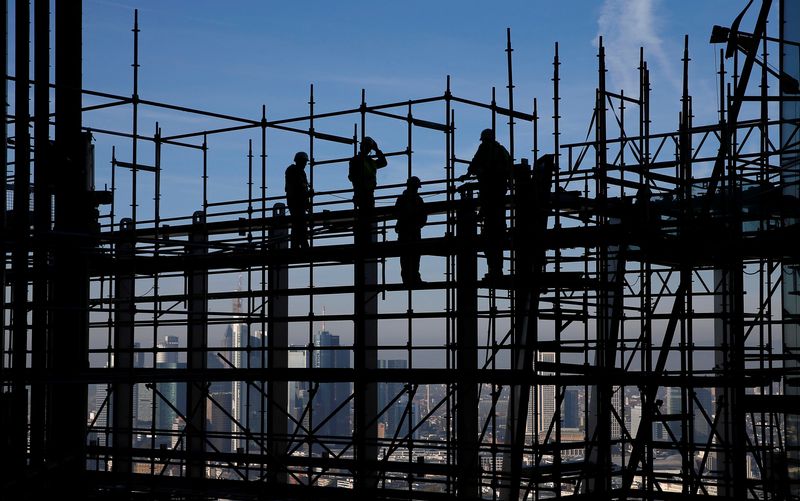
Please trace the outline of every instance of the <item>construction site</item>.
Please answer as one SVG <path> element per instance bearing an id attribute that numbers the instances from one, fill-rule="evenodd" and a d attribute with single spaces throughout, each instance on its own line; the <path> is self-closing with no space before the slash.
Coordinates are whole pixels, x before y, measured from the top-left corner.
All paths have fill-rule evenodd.
<path id="1" fill-rule="evenodd" d="M 694 123 L 688 36 L 682 61 L 674 61 L 683 86 L 674 124 L 651 121 L 652 85 L 646 50 L 638 51 L 638 92 L 629 94 L 609 88 L 604 40 L 597 42 L 597 67 L 581 70 L 596 88 L 585 139 L 563 134 L 559 45 L 552 45 L 549 95 L 515 106 L 514 54 L 511 29 L 505 35 L 506 85 L 485 102 L 455 94 L 447 77 L 439 95 L 381 103 L 368 102 L 365 91 L 349 108 L 320 112 L 310 85 L 307 107 L 288 117 L 272 117 L 260 106 L 249 117 L 150 99 L 139 93 L 139 11 L 122 30 L 131 32 L 131 94 L 122 95 L 84 86 L 83 1 L 20 0 L 0 8 L 4 86 L 1 230 L 3 327 L 0 336 L 0 499 L 145 499 L 499 499 L 800 499 L 800 74 L 800 2 L 794 0 L 734 2 L 707 31 L 718 67 L 691 67 L 716 82 L 717 121 Z M 395 201 L 407 184 L 378 182 L 369 219 L 353 205 L 354 191 L 341 175 L 338 187 L 321 182 L 323 172 L 345 171 L 369 135 L 389 145 L 384 156 L 409 178 L 419 174 L 427 222 L 415 243 L 397 239 Z M 506 229 L 499 238 L 488 238 L 480 182 L 461 182 L 473 156 L 457 124 L 467 113 L 477 113 L 506 146 L 514 168 L 502 204 Z M 311 188 L 307 246 L 296 246 L 284 186 L 285 159 L 270 158 L 270 146 L 286 137 L 301 138 Z M 242 144 L 244 197 L 226 198 L 215 193 L 224 171 L 209 158 L 209 148 L 231 136 Z M 198 204 L 177 215 L 168 174 L 177 162 L 192 164 Z M 415 147 L 422 137 L 433 138 L 442 153 L 436 178 L 416 170 Z M 422 281 L 401 281 L 398 261 L 413 252 L 422 255 Z M 123 110 L 129 127 L 109 130 L 95 115 L 110 108 Z M 171 135 L 188 116 L 212 120 L 215 126 Z M 108 158 L 93 147 L 102 137 L 126 144 Z M 502 255 L 502 274 L 485 274 L 492 250 Z M 139 119 L 150 108 L 163 117 L 155 124 Z"/>

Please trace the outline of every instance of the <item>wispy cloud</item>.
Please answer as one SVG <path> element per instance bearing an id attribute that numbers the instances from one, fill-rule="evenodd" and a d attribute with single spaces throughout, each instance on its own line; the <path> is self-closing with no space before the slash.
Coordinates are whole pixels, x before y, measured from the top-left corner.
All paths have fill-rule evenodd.
<path id="1" fill-rule="evenodd" d="M 644 47 L 645 57 L 652 71 L 654 63 L 662 75 L 675 87 L 679 89 L 680 81 L 674 70 L 676 63 L 669 60 L 660 31 L 662 15 L 658 12 L 661 6 L 661 0 L 604 0 L 598 19 L 598 36 L 602 36 L 606 52 L 606 60 L 611 85 L 609 90 L 623 88 L 629 96 L 638 94 L 639 77 L 638 72 L 639 48 Z M 597 45 L 597 39 L 593 42 Z"/>

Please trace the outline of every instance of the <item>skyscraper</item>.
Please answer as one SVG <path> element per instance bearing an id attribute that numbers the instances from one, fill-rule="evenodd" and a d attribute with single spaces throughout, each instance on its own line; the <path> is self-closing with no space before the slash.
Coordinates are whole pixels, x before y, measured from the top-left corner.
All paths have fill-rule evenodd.
<path id="1" fill-rule="evenodd" d="M 239 425 L 248 426 L 248 420 L 246 411 L 247 405 L 247 381 L 232 381 L 231 386 L 231 412 L 234 422 L 232 426 L 234 437 L 232 441 L 232 450 L 245 447 L 244 441 L 237 436 L 242 430 Z M 248 342 L 248 332 L 247 325 L 234 321 L 227 329 L 225 335 L 225 344 L 229 348 L 228 361 L 236 368 L 247 368 L 249 361 L 246 353 Z M 232 305 L 232 315 L 235 320 L 241 317 L 241 298 L 234 298 Z"/>
<path id="2" fill-rule="evenodd" d="M 321 383 L 314 398 L 312 426 L 316 427 L 331 415 L 329 420 L 323 424 L 317 432 L 318 436 L 341 437 L 346 437 L 351 434 L 350 417 L 350 405 L 345 405 L 342 409 L 336 410 L 351 395 L 350 382 L 339 382 L 335 383 Z M 348 350 L 338 349 L 340 346 L 339 337 L 324 330 L 315 335 L 315 349 L 313 353 L 311 363 L 314 368 L 350 368 L 350 354 Z"/>
<path id="3" fill-rule="evenodd" d="M 102 446 L 107 445 L 108 430 L 107 428 L 112 418 L 112 399 L 108 398 L 109 394 L 110 385 L 97 385 L 95 392 L 95 402 L 96 418 L 94 424 L 95 435 L 97 438 L 97 445 Z"/>
<path id="4" fill-rule="evenodd" d="M 632 436 L 636 436 L 637 433 L 642 420 L 642 408 L 641 404 L 637 404 L 630 408 L 630 428 L 629 430 Z"/>
<path id="5" fill-rule="evenodd" d="M 710 424 L 704 416 L 702 411 L 698 407 L 697 402 L 695 402 L 694 409 L 694 441 L 697 443 L 706 443 L 708 439 L 710 431 Z M 710 390 L 705 388 L 696 388 L 695 392 L 697 399 L 708 417 L 712 419 L 715 413 L 713 398 Z"/>
<path id="6" fill-rule="evenodd" d="M 666 389 L 666 397 L 665 401 L 666 409 L 661 412 L 671 415 L 680 415 L 683 411 L 682 396 L 681 387 L 670 387 Z M 682 437 L 682 431 L 681 420 L 671 419 L 666 425 L 676 440 L 680 440 Z M 673 438 L 665 431 L 664 439 L 669 440 Z"/>
<path id="7" fill-rule="evenodd" d="M 153 397 L 156 403 L 156 419 L 155 428 L 159 437 L 156 441 L 161 444 L 171 445 L 172 441 L 171 435 L 177 415 L 172 406 L 185 415 L 186 406 L 186 383 L 164 382 L 156 385 L 157 390 L 162 395 Z M 163 369 L 177 369 L 185 367 L 185 362 L 179 362 L 178 352 L 176 351 L 179 346 L 179 340 L 177 336 L 168 335 L 158 346 L 156 357 L 156 368 Z"/>
<path id="8" fill-rule="evenodd" d="M 549 384 L 541 384 L 536 386 L 536 414 L 538 430 L 541 437 L 544 437 L 553 419 L 556 409 L 556 390 L 555 385 Z M 555 362 L 555 353 L 551 352 L 539 352 L 537 355 L 537 362 Z M 552 375 L 552 372 L 541 372 L 538 368 L 534 367 L 538 374 L 543 375 Z"/>
<path id="9" fill-rule="evenodd" d="M 412 414 L 403 419 L 408 402 L 408 397 L 404 390 L 404 384 L 397 382 L 392 382 L 388 383 L 379 383 L 378 411 L 382 410 L 387 407 L 392 400 L 402 393 L 402 396 L 395 401 L 385 412 L 379 421 L 385 423 L 385 436 L 392 439 L 400 426 L 401 427 L 398 437 L 403 437 L 409 429 L 409 418 L 411 418 L 411 427 L 415 424 L 413 420 L 413 405 L 411 410 Z M 389 360 L 379 360 L 379 368 L 384 369 L 407 369 L 408 365 L 407 361 L 403 359 L 393 359 Z"/>
<path id="10" fill-rule="evenodd" d="M 622 424 L 620 423 L 620 419 L 624 419 L 623 402 L 624 401 L 622 388 L 618 386 L 613 386 L 613 393 L 611 399 L 611 404 L 616 415 L 612 413 L 611 417 L 610 428 L 611 433 L 610 437 L 612 440 L 621 438 L 622 433 Z"/>
<path id="11" fill-rule="evenodd" d="M 207 409 L 208 429 L 210 440 L 219 451 L 224 452 L 232 452 L 232 443 L 230 436 L 232 429 L 232 422 L 230 418 L 225 412 L 230 412 L 232 406 L 231 402 L 232 396 L 230 381 L 216 381 L 211 383 L 209 390 L 209 397 L 207 400 Z M 217 355 L 209 352 L 207 360 L 207 367 L 210 369 L 218 369 L 226 367 Z"/>
<path id="12" fill-rule="evenodd" d="M 132 385 L 132 422 L 133 426 L 137 426 L 139 419 L 139 402 L 140 384 L 136 383 Z M 144 353 L 134 352 L 133 367 L 138 368 L 144 367 Z M 133 346 L 134 350 L 139 350 L 141 346 L 140 342 L 135 342 Z"/>
<path id="13" fill-rule="evenodd" d="M 571 387 L 567 387 L 564 394 L 562 418 L 563 419 L 562 426 L 565 428 L 571 428 L 576 429 L 580 427 L 581 421 L 579 402 L 579 392 L 578 388 Z"/>
<path id="14" fill-rule="evenodd" d="M 307 390 L 308 383 L 300 381 L 288 381 L 288 412 L 295 420 L 299 421 L 302 416 L 308 399 Z M 306 348 L 296 347 L 289 350 L 288 355 L 288 368 L 307 368 L 308 364 L 308 356 Z M 308 413 L 303 418 L 302 424 L 307 428 L 309 423 L 308 418 Z M 289 428 L 290 432 L 295 429 L 296 424 L 290 421 Z"/>

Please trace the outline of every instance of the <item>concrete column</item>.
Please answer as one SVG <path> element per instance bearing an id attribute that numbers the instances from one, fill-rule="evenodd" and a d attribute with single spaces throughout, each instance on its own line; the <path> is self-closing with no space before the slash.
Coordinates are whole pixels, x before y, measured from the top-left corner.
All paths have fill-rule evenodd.
<path id="1" fill-rule="evenodd" d="M 288 289 L 288 267 L 286 263 L 272 260 L 270 266 L 267 286 L 269 291 L 268 304 L 267 336 L 268 350 L 268 366 L 271 370 L 288 368 L 288 297 L 285 293 Z M 279 463 L 286 456 L 288 429 L 288 381 L 269 380 L 267 390 L 269 399 L 268 422 L 268 448 L 273 459 Z M 284 204 L 275 204 L 273 212 L 273 223 L 269 230 L 270 250 L 284 250 L 288 248 L 288 239 L 289 235 L 285 208 Z M 287 484 L 288 474 L 281 466 L 272 465 L 270 478 L 274 482 Z"/>
<path id="2" fill-rule="evenodd" d="M 457 350 L 456 357 L 459 379 L 456 390 L 457 405 L 456 416 L 457 458 L 457 498 L 462 499 L 475 499 L 480 497 L 480 463 L 478 453 L 479 444 L 478 407 L 478 386 L 477 382 L 478 360 L 477 340 L 478 336 L 477 313 L 478 304 L 477 271 L 476 220 L 471 192 L 465 192 L 458 207 L 456 232 L 459 241 L 456 266 L 457 292 Z"/>
<path id="3" fill-rule="evenodd" d="M 131 473 L 130 450 L 132 446 L 133 392 L 132 372 L 133 364 L 133 350 L 135 307 L 133 300 L 135 292 L 135 281 L 133 273 L 125 273 L 116 276 L 114 297 L 115 301 L 114 348 L 113 369 L 119 372 L 128 371 L 132 380 L 113 383 L 112 404 L 109 410 L 109 423 L 112 423 L 113 463 L 113 471 L 123 473 Z M 130 259 L 134 256 L 135 243 L 133 239 L 133 227 L 131 219 L 123 219 L 120 223 L 120 233 L 122 240 L 116 245 L 116 258 L 121 259 Z"/>
<path id="4" fill-rule="evenodd" d="M 190 372 L 206 370 L 207 366 L 208 330 L 208 270 L 201 264 L 186 271 L 188 303 L 187 367 Z M 204 478 L 206 462 L 201 457 L 205 451 L 207 403 L 206 381 L 193 381 L 187 384 L 187 417 L 186 430 L 188 459 L 187 464 L 187 477 L 200 479 Z M 190 245 L 187 250 L 195 263 L 208 254 L 208 234 L 205 215 L 201 210 L 193 214 L 193 224 L 189 239 Z"/>
<path id="5" fill-rule="evenodd" d="M 354 436 L 356 455 L 355 489 L 363 496 L 369 495 L 370 491 L 377 488 L 378 480 L 376 468 L 378 447 L 377 442 L 377 423 L 376 418 L 378 402 L 377 385 L 364 371 L 377 369 L 378 322 L 376 316 L 378 312 L 377 286 L 378 280 L 378 261 L 372 254 L 377 240 L 376 223 L 370 222 L 363 224 L 356 224 L 354 274 L 354 374 L 354 419 L 355 423 Z M 369 235 L 358 235 L 365 230 Z"/>

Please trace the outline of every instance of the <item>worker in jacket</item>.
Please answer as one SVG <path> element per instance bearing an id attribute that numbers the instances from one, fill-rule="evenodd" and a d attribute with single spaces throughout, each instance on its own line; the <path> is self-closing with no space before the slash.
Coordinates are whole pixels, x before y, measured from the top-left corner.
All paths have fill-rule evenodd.
<path id="1" fill-rule="evenodd" d="M 478 178 L 480 217 L 483 222 L 482 238 L 484 245 L 488 271 L 486 279 L 495 279 L 503 275 L 502 255 L 506 238 L 506 204 L 505 197 L 510 181 L 512 169 L 512 162 L 511 157 L 505 147 L 495 140 L 495 135 L 493 129 L 486 129 L 481 132 L 480 139 L 481 143 L 467 170 L 467 173 L 459 178 L 460 182 L 472 177 Z"/>
<path id="2" fill-rule="evenodd" d="M 382 151 L 378 148 L 377 144 L 372 138 L 367 136 L 362 140 L 359 153 L 349 161 L 349 166 L 348 179 L 351 181 L 354 192 L 354 203 L 361 211 L 372 212 L 375 206 L 374 193 L 377 183 L 377 170 L 386 166 L 387 162 L 386 158 Z M 369 153 L 374 150 L 377 158 L 372 158 Z"/>
<path id="3" fill-rule="evenodd" d="M 421 183 L 419 177 L 413 176 L 407 180 L 406 189 L 397 199 L 394 208 L 397 221 L 395 229 L 398 235 L 398 241 L 404 244 L 400 257 L 401 277 L 404 284 L 411 286 L 422 282 L 419 271 L 421 252 L 418 244 L 421 239 L 421 230 L 428 220 L 424 202 L 418 193 Z"/>
<path id="4" fill-rule="evenodd" d="M 356 218 L 356 241 L 363 237 L 362 243 L 369 243 L 371 234 L 370 227 L 374 217 L 375 202 L 374 191 L 377 185 L 377 170 L 387 165 L 386 157 L 372 138 L 367 136 L 362 140 L 359 153 L 351 159 L 349 163 L 348 178 L 352 184 L 354 192 L 354 203 L 357 209 Z M 374 150 L 377 158 L 370 157 L 370 152 Z"/>
<path id="5" fill-rule="evenodd" d="M 304 169 L 310 159 L 306 152 L 297 152 L 294 157 L 294 163 L 285 169 L 285 189 L 288 207 L 290 212 L 291 230 L 291 246 L 296 249 L 308 247 L 308 214 L 311 207 L 311 197 L 312 193 Z"/>

